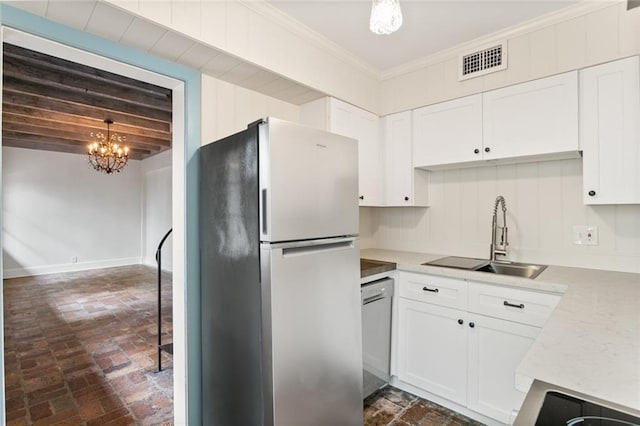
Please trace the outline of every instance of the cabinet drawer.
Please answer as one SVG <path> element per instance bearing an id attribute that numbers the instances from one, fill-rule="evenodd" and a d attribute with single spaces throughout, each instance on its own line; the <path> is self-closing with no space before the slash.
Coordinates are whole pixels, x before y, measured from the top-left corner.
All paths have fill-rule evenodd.
<path id="1" fill-rule="evenodd" d="M 560 300 L 560 295 L 526 290 L 489 285 L 475 282 L 469 282 L 469 311 L 494 317 L 542 327 Z"/>
<path id="2" fill-rule="evenodd" d="M 467 283 L 463 280 L 449 278 L 431 275 L 405 272 L 400 272 L 399 277 L 400 286 L 399 291 L 399 296 L 405 298 L 458 309 L 467 310 Z"/>

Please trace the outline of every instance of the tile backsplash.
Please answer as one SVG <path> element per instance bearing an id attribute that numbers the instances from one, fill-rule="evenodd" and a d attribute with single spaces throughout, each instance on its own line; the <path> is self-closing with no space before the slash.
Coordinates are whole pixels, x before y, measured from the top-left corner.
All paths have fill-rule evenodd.
<path id="1" fill-rule="evenodd" d="M 504 196 L 507 203 L 507 224 L 509 231 L 509 260 L 633 272 L 640 272 L 640 205 L 584 206 L 582 198 L 582 161 L 578 159 L 446 170 L 430 173 L 430 208 L 361 208 L 361 248 L 372 247 L 449 255 L 488 257 L 494 200 L 498 194 Z M 599 234 L 599 246 L 577 245 L 573 243 L 573 225 L 597 226 Z"/>

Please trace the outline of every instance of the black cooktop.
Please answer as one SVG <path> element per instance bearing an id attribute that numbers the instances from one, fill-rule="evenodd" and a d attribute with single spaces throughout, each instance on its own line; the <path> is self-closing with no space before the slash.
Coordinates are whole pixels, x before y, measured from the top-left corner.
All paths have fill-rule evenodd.
<path id="1" fill-rule="evenodd" d="M 551 391 L 546 393 L 544 401 L 535 424 L 535 426 L 628 426 L 640 426 L 640 418 L 587 401 L 582 400 L 571 396 L 556 392 Z"/>

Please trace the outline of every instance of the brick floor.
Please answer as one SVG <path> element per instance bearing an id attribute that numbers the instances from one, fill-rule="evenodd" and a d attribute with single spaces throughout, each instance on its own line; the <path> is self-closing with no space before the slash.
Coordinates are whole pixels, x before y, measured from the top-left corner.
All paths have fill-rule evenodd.
<path id="1" fill-rule="evenodd" d="M 390 386 L 386 386 L 364 400 L 364 426 L 482 426 L 482 424 L 439 405 Z"/>
<path id="2" fill-rule="evenodd" d="M 173 375 L 171 355 L 163 354 L 163 372 L 157 372 L 156 330 L 157 310 L 157 277 L 155 269 L 137 265 L 132 266 L 4 280 L 5 407 L 8 425 L 171 425 L 173 416 Z M 171 275 L 164 273 L 162 290 L 163 310 L 163 343 L 170 343 L 172 334 L 171 300 Z"/>

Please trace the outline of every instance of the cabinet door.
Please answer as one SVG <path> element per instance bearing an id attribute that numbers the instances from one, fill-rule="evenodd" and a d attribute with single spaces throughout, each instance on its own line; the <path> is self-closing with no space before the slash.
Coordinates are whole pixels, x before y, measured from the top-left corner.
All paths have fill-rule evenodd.
<path id="1" fill-rule="evenodd" d="M 484 159 L 502 159 L 534 155 L 555 154 L 578 151 L 578 96 L 577 73 L 575 71 L 483 93 L 483 125 Z"/>
<path id="2" fill-rule="evenodd" d="M 357 115 L 357 125 L 359 145 L 359 175 L 360 197 L 360 205 L 365 206 L 379 206 L 384 204 L 383 199 L 382 179 L 383 171 L 381 160 L 381 154 L 379 132 L 379 120 L 376 115 L 360 110 Z"/>
<path id="3" fill-rule="evenodd" d="M 637 56 L 581 70 L 581 141 L 583 152 L 584 204 L 615 204 L 640 203 L 640 124 L 640 86 L 639 57 Z"/>
<path id="4" fill-rule="evenodd" d="M 329 113 L 329 131 L 359 140 L 358 141 L 359 163 L 359 194 L 361 206 L 375 206 L 383 204 L 382 195 L 382 175 L 380 141 L 378 126 L 378 116 L 341 101 L 331 98 Z"/>
<path id="5" fill-rule="evenodd" d="M 482 95 L 478 94 L 417 109 L 413 111 L 413 165 L 417 167 L 430 168 L 438 166 L 478 160 L 482 160 Z"/>
<path id="6" fill-rule="evenodd" d="M 386 116 L 381 119 L 381 135 L 382 139 L 383 161 L 385 165 L 384 185 L 385 191 L 385 206 L 427 206 L 428 182 L 427 171 L 413 168 L 412 158 L 411 110 L 403 112 Z"/>
<path id="7" fill-rule="evenodd" d="M 458 403 L 466 404 L 467 357 L 466 328 L 466 312 L 401 298 L 399 302 L 398 349 L 398 379 Z"/>
<path id="8" fill-rule="evenodd" d="M 518 365 L 523 359 L 539 332 L 540 328 L 473 314 L 469 314 L 469 322 L 466 327 L 468 331 L 468 396 L 467 407 L 472 410 L 505 423 L 509 423 L 512 410 L 519 410 L 526 394 L 516 389 L 515 384 L 515 372 Z"/>

